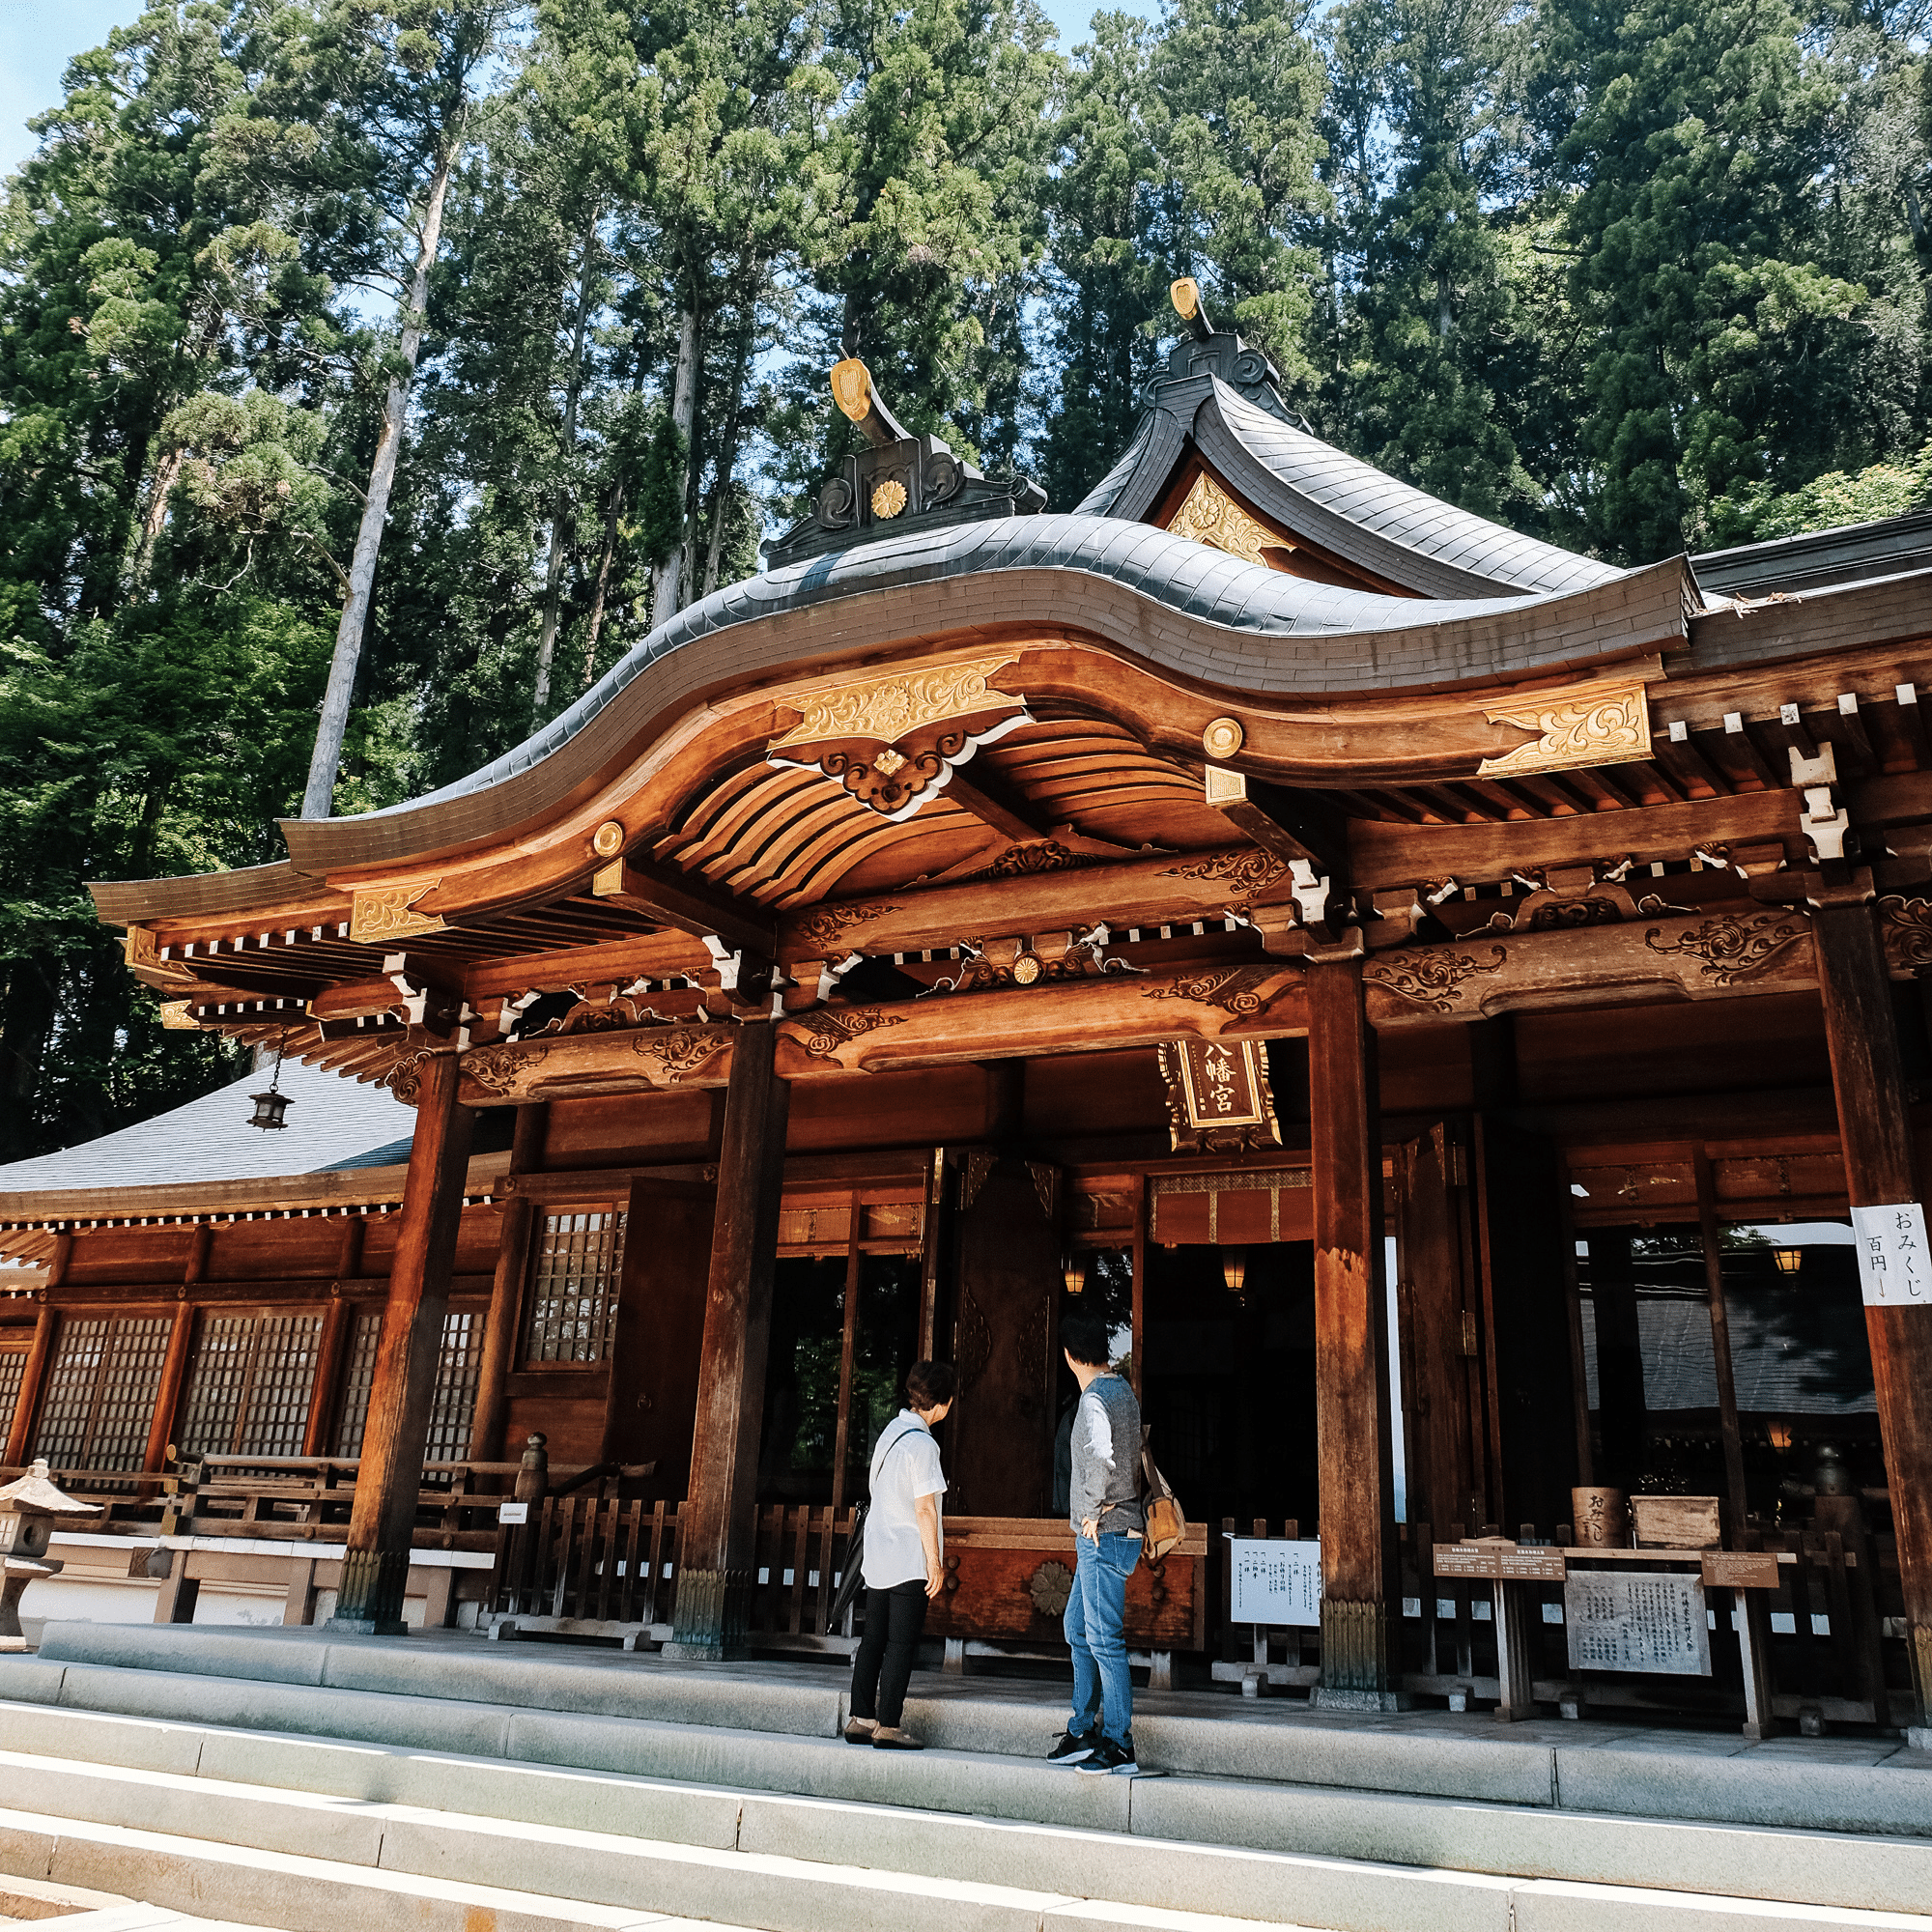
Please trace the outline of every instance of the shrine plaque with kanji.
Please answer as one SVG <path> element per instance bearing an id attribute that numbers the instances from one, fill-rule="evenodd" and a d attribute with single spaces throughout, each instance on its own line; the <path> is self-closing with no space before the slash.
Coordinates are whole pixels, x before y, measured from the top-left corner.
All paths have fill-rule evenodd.
<path id="1" fill-rule="evenodd" d="M 1701 1578 L 1695 1575 L 1639 1572 L 1634 1574 L 1572 1569 L 1565 1581 L 1564 1609 L 1570 1665 L 1575 1668 L 1710 1676 L 1711 1672 L 1708 1624 Z"/>
<path id="2" fill-rule="evenodd" d="M 1321 1548 L 1319 1540 L 1258 1539 L 1230 1537 L 1233 1574 L 1231 1622 L 1320 1628 L 1321 1595 Z"/>
<path id="3" fill-rule="evenodd" d="M 1267 1077 L 1263 1041 L 1185 1038 L 1165 1044 L 1162 1055 L 1164 1066 L 1178 1077 L 1187 1125 L 1197 1129 L 1251 1127 L 1264 1130 L 1264 1139 L 1279 1141 Z"/>
<path id="4" fill-rule="evenodd" d="M 1932 1307 L 1932 1261 L 1928 1261 L 1926 1227 L 1922 1206 L 1915 1201 L 1885 1206 L 1853 1207 L 1851 1210 L 1860 1267 L 1862 1300 L 1867 1306 Z"/>

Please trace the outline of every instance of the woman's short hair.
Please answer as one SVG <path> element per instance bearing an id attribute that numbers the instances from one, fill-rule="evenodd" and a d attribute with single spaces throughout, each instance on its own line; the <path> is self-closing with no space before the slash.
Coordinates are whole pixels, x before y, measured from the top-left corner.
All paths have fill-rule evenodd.
<path id="1" fill-rule="evenodd" d="M 1082 1313 L 1066 1315 L 1060 1323 L 1060 1338 L 1063 1346 L 1073 1358 L 1085 1365 L 1105 1368 L 1109 1363 L 1110 1338 L 1106 1322 L 1097 1316 Z"/>
<path id="2" fill-rule="evenodd" d="M 905 1387 L 910 1404 L 917 1410 L 924 1412 L 953 1399 L 957 1383 L 956 1372 L 952 1364 L 923 1360 L 914 1364 L 906 1378 Z"/>

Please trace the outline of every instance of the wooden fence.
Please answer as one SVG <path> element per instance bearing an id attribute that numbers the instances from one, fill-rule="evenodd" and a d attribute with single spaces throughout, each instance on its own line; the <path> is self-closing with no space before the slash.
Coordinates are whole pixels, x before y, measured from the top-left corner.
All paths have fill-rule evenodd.
<path id="1" fill-rule="evenodd" d="M 529 1521 L 501 1527 L 481 1620 L 494 1637 L 548 1634 L 617 1638 L 627 1649 L 670 1640 L 677 1563 L 678 1503 L 629 1501 L 587 1495 L 554 1497 L 529 1505 Z M 757 1510 L 747 1634 L 760 1649 L 788 1648 L 848 1652 L 853 1644 L 850 1613 L 836 1632 L 827 1627 L 855 1520 L 850 1511 L 836 1515 L 828 1506 L 769 1506 Z"/>

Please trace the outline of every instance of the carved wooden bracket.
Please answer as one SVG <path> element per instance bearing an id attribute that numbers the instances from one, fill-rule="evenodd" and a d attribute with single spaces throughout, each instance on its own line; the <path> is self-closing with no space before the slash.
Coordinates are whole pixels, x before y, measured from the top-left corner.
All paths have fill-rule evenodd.
<path id="1" fill-rule="evenodd" d="M 1534 742 L 1480 762 L 1477 776 L 1492 779 L 1648 759 L 1652 753 L 1644 680 L 1602 680 L 1527 695 L 1520 702 L 1484 709 L 1484 716 L 1491 724 L 1505 724 L 1539 734 Z"/>
<path id="2" fill-rule="evenodd" d="M 415 911 L 416 905 L 441 884 L 440 877 L 431 879 L 353 889 L 349 938 L 355 942 L 372 945 L 446 929 L 444 920 Z"/>
<path id="3" fill-rule="evenodd" d="M 1009 656 L 995 656 L 879 677 L 821 686 L 779 698 L 779 707 L 801 712 L 799 724 L 767 745 L 767 758 L 774 765 L 813 768 L 838 781 L 852 797 L 891 822 L 905 820 L 948 783 L 954 766 L 970 758 L 978 748 L 1031 721 L 1025 698 L 993 689 L 989 681 L 1016 661 Z"/>

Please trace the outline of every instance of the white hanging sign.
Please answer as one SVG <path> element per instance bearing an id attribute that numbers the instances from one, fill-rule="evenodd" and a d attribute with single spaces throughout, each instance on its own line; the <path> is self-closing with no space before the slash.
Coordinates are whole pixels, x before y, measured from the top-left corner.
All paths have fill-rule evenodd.
<path id="1" fill-rule="evenodd" d="M 1231 1622 L 1320 1628 L 1321 1589 L 1320 1540 L 1263 1539 L 1231 1537 L 1233 1571 Z"/>
<path id="2" fill-rule="evenodd" d="M 1932 1306 L 1932 1255 L 1928 1255 L 1924 1210 L 1918 1202 L 1853 1208 L 1851 1211 L 1855 1232 L 1863 1304 L 1871 1306 Z"/>
<path id="3" fill-rule="evenodd" d="M 528 1520 L 528 1503 L 522 1501 L 507 1501 L 498 1505 L 498 1520 L 501 1525 L 526 1524 Z"/>

